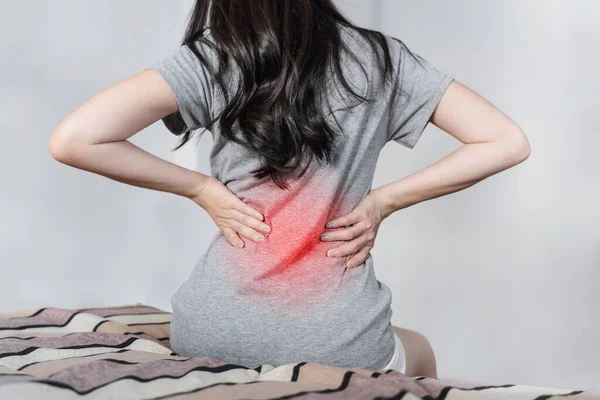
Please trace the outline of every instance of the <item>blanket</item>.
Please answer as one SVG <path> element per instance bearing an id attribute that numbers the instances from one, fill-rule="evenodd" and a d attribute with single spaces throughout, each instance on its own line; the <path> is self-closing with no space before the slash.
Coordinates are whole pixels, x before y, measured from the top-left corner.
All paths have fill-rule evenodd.
<path id="1" fill-rule="evenodd" d="M 170 312 L 142 304 L 103 308 L 64 309 L 49 307 L 33 310 L 22 310 L 0 316 L 0 399 L 179 399 L 403 399 L 471 399 L 475 400 L 508 399 L 600 399 L 600 394 L 587 391 L 448 379 L 437 379 L 426 377 L 408 377 L 395 370 L 374 371 L 352 368 L 341 368 L 306 362 L 274 366 L 267 364 L 252 366 L 230 364 L 222 360 L 198 357 L 181 357 L 170 349 Z"/>

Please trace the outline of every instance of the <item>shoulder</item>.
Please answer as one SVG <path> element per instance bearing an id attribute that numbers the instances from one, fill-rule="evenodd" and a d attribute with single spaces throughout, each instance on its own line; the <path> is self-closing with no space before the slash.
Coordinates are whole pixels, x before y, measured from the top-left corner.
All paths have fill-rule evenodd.
<path id="1" fill-rule="evenodd" d="M 370 58 L 383 56 L 383 49 L 379 45 L 374 49 L 371 43 L 365 35 L 355 29 L 340 24 L 340 30 L 342 38 L 349 47 L 354 50 L 358 50 L 358 53 Z M 409 51 L 406 45 L 401 39 L 381 31 L 377 31 L 384 40 L 383 40 L 387 47 L 392 63 L 397 64 L 401 61 L 402 57 L 409 53 Z"/>
<path id="2" fill-rule="evenodd" d="M 218 53 L 218 46 L 216 41 L 212 34 L 210 28 L 205 28 L 202 32 L 187 40 L 182 46 L 188 50 L 190 50 L 197 55 L 199 55 L 203 58 L 214 58 Z"/>

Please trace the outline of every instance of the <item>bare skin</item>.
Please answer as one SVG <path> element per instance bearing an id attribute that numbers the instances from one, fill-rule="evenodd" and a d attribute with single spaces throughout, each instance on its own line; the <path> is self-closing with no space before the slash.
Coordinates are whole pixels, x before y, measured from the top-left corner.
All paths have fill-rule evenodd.
<path id="1" fill-rule="evenodd" d="M 123 183 L 154 190 L 170 192 L 192 200 L 208 213 L 232 246 L 243 246 L 242 237 L 259 242 L 262 228 L 268 228 L 261 213 L 245 203 L 215 178 L 184 168 L 152 155 L 127 140 L 150 125 L 179 110 L 175 96 L 168 84 L 153 70 L 147 69 L 108 87 L 92 97 L 66 117 L 55 129 L 48 143 L 49 152 L 58 161 Z M 378 230 L 382 221 L 396 211 L 424 201 L 462 190 L 492 175 L 516 165 L 528 158 L 530 151 L 528 140 L 521 128 L 500 110 L 474 91 L 455 80 L 450 84 L 429 121 L 461 142 L 462 146 L 439 161 L 406 177 L 372 190 L 355 209 L 348 214 L 330 222 L 330 227 L 346 227 L 336 231 L 326 231 L 321 240 L 342 242 L 328 255 L 347 258 L 346 265 L 353 268 L 363 263 L 374 246 Z M 432 349 L 425 337 L 417 332 L 394 326 L 407 352 L 407 376 L 436 376 L 436 367 Z"/>
<path id="2" fill-rule="evenodd" d="M 436 361 L 434 353 L 430 343 L 422 334 L 415 331 L 392 325 L 392 329 L 397 334 L 401 341 L 405 351 L 406 367 L 405 375 L 409 377 L 423 376 L 437 378 L 437 372 Z"/>

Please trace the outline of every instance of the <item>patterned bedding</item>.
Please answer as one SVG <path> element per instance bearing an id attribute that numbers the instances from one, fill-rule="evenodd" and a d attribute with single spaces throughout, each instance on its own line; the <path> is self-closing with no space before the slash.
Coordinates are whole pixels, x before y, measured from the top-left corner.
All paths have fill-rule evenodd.
<path id="1" fill-rule="evenodd" d="M 361 369 L 339 368 L 314 363 L 296 363 L 275 367 L 270 365 L 248 366 L 229 364 L 217 359 L 180 357 L 169 348 L 170 313 L 147 305 L 138 304 L 105 308 L 63 309 L 49 307 L 35 310 L 23 310 L 0 316 L 0 399 L 232 399 L 488 399 L 600 399 L 600 394 L 578 390 L 420 377 L 408 377 L 397 371 L 370 371 Z"/>

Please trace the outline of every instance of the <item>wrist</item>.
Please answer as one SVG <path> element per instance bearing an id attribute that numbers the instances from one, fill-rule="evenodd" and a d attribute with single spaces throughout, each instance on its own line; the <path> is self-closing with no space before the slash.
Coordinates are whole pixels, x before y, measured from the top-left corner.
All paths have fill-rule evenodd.
<path id="1" fill-rule="evenodd" d="M 382 187 L 371 191 L 379 201 L 381 208 L 381 218 L 382 220 L 386 218 L 398 209 L 394 205 L 394 204 L 387 191 L 384 187 Z"/>
<path id="2" fill-rule="evenodd" d="M 184 195 L 184 196 L 197 203 L 202 196 L 206 189 L 210 186 L 211 182 L 215 178 L 211 176 L 202 174 L 198 172 L 195 180 L 194 178 L 193 184 Z"/>

